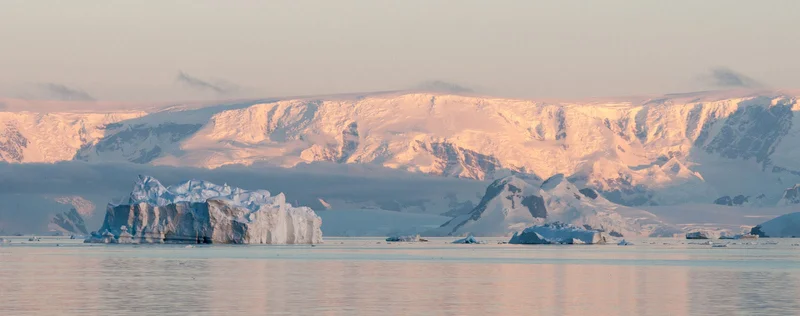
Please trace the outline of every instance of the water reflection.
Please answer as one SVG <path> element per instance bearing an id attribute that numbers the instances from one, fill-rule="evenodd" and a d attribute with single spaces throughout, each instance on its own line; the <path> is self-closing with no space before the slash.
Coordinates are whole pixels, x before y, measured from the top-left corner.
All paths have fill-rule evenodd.
<path id="1" fill-rule="evenodd" d="M 133 255 L 117 256 L 112 253 L 97 255 L 60 255 L 60 253 L 80 250 L 28 249 L 0 252 L 0 315 L 309 315 L 485 315 L 508 314 L 544 315 L 667 315 L 800 314 L 797 287 L 800 281 L 794 270 L 721 269 L 710 267 L 640 265 L 473 263 L 463 261 L 287 259 L 262 257 L 257 259 L 207 258 L 159 258 Z"/>

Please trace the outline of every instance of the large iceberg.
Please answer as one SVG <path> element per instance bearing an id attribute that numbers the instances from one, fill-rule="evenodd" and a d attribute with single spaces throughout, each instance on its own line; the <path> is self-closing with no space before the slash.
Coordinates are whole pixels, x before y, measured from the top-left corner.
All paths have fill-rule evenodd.
<path id="1" fill-rule="evenodd" d="M 585 229 L 559 222 L 555 222 L 542 225 L 537 225 L 529 227 L 520 232 L 514 234 L 508 244 L 600 244 L 606 242 L 606 238 L 600 231 Z"/>
<path id="2" fill-rule="evenodd" d="M 763 223 L 752 228 L 750 234 L 762 237 L 787 238 L 795 238 L 800 237 L 800 212 L 795 212 L 793 213 L 785 214 Z"/>
<path id="3" fill-rule="evenodd" d="M 109 204 L 103 224 L 86 242 L 99 242 L 114 243 L 120 241 L 120 236 L 126 242 L 151 243 L 226 243 L 249 244 L 314 244 L 322 242 L 321 219 L 309 207 L 294 207 L 286 202 L 283 194 L 272 196 L 265 190 L 250 191 L 224 185 L 220 186 L 206 181 L 191 180 L 175 186 L 165 187 L 157 180 L 148 176 L 140 176 L 126 204 Z"/>

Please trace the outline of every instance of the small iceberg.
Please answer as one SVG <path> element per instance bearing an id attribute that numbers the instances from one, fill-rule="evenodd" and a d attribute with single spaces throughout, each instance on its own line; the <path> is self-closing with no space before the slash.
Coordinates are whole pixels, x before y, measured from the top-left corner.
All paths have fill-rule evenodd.
<path id="1" fill-rule="evenodd" d="M 454 244 L 483 244 L 486 242 L 478 240 L 472 235 L 470 235 L 465 238 L 459 239 L 452 242 Z"/>
<path id="2" fill-rule="evenodd" d="M 86 240 L 85 238 L 84 243 L 104 243 L 106 244 L 117 243 L 117 240 L 115 236 L 110 232 L 106 230 L 102 234 L 94 231 L 90 233 L 90 235 Z"/>
<path id="3" fill-rule="evenodd" d="M 601 244 L 606 242 L 606 238 L 598 231 L 581 228 L 559 222 L 547 223 L 549 224 L 531 226 L 520 232 L 514 233 L 508 244 Z"/>
<path id="4" fill-rule="evenodd" d="M 390 242 L 424 242 L 428 240 L 422 238 L 421 239 L 419 235 L 394 235 L 396 236 L 391 236 L 386 238 L 385 241 Z"/>
<path id="5" fill-rule="evenodd" d="M 620 241 L 617 245 L 621 246 L 625 246 L 634 245 L 633 243 L 629 242 L 624 239 Z"/>
<path id="6" fill-rule="evenodd" d="M 703 231 L 695 231 L 697 232 L 692 232 L 688 233 L 685 235 L 686 239 L 711 239 L 708 233 Z"/>

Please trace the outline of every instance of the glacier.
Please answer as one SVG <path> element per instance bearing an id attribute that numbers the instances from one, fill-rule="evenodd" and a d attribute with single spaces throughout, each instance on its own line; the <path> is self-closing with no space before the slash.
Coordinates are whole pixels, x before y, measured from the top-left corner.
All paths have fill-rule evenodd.
<path id="1" fill-rule="evenodd" d="M 606 242 L 606 237 L 599 231 L 585 229 L 559 222 L 554 222 L 541 225 L 535 225 L 527 228 L 520 232 L 516 232 L 507 243 L 512 244 L 601 244 Z"/>
<path id="2" fill-rule="evenodd" d="M 225 185 L 218 185 L 205 181 L 190 180 L 174 186 L 166 187 L 153 177 L 140 175 L 126 203 L 109 204 L 102 226 L 85 242 L 120 243 L 128 242 L 147 243 L 226 243 L 249 244 L 316 244 L 322 242 L 321 219 L 309 207 L 295 207 L 286 202 L 283 194 L 272 196 L 265 190 L 250 191 Z"/>

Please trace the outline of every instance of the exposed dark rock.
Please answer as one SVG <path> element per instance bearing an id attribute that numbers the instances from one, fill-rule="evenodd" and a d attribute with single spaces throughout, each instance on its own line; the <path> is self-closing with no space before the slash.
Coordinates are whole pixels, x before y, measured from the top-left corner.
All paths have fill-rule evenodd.
<path id="1" fill-rule="evenodd" d="M 598 196 L 597 192 L 594 190 L 590 188 L 584 188 L 579 190 L 579 192 L 585 196 L 591 199 L 596 199 Z"/>
<path id="2" fill-rule="evenodd" d="M 758 225 L 752 228 L 751 229 L 750 234 L 752 235 L 756 235 L 760 237 L 766 238 L 770 236 L 767 236 L 762 230 L 761 232 L 761 227 L 762 226 Z"/>
<path id="3" fill-rule="evenodd" d="M 88 235 L 88 230 L 86 229 L 84 220 L 74 207 L 70 209 L 71 210 L 55 215 L 51 220 L 51 224 L 55 226 L 55 228 L 67 233 L 73 234 Z"/>

